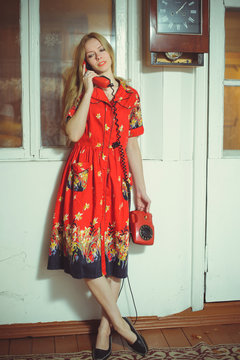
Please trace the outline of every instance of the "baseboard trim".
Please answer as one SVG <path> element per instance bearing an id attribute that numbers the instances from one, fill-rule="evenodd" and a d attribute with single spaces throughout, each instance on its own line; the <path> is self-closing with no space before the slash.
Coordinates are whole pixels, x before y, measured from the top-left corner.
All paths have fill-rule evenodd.
<path id="1" fill-rule="evenodd" d="M 240 302 L 226 302 L 224 303 L 217 303 L 205 304 L 204 309 L 200 311 L 193 312 L 190 308 L 180 313 L 164 317 L 151 316 L 145 317 L 139 317 L 135 326 L 139 330 L 171 328 L 214 325 L 240 323 Z M 94 333 L 97 330 L 98 320 L 87 320 L 85 321 L 78 321 L 56 322 L 41 323 L 0 325 L 0 339 L 32 337 L 57 336 Z"/>

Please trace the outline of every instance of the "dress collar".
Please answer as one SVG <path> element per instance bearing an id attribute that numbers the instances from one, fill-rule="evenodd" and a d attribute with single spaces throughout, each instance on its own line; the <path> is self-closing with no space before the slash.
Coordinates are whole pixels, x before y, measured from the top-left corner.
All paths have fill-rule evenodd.
<path id="1" fill-rule="evenodd" d="M 92 97 L 94 100 L 106 102 L 106 103 L 111 104 L 113 100 L 119 103 L 120 103 L 124 100 L 127 100 L 133 93 L 133 92 L 132 88 L 127 85 L 123 80 L 120 80 L 119 86 L 116 93 L 115 94 L 114 98 L 110 101 L 109 100 L 104 92 L 101 88 L 97 87 L 95 87 L 93 92 Z"/>

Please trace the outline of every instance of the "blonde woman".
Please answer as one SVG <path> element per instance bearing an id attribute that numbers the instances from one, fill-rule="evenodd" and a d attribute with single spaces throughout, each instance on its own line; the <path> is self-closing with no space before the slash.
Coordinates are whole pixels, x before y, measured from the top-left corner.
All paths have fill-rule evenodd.
<path id="1" fill-rule="evenodd" d="M 133 183 L 135 207 L 139 210 L 149 211 L 150 200 L 146 192 L 141 157 L 137 137 L 143 133 L 143 129 L 139 96 L 137 91 L 115 76 L 114 69 L 114 54 L 111 46 L 104 37 L 97 33 L 90 33 L 83 37 L 77 49 L 73 69 L 66 92 L 65 113 L 65 131 L 70 141 L 75 143 L 66 164 L 57 196 L 49 255 L 48 269 L 62 269 L 73 277 L 85 280 L 90 290 L 102 308 L 103 313 L 98 330 L 96 345 L 93 351 L 93 359 L 107 359 L 111 353 L 111 328 L 118 332 L 128 343 L 133 350 L 142 355 L 146 354 L 148 349 L 145 340 L 137 332 L 127 318 L 122 318 L 117 303 L 121 280 L 127 276 L 129 237 L 129 185 Z M 94 85 L 94 78 L 103 76 L 109 80 L 110 86 L 104 88 Z"/>

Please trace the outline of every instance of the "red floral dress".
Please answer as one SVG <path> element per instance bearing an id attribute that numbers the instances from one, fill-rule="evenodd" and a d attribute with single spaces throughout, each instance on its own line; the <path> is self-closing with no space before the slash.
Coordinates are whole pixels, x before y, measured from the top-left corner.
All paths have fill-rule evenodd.
<path id="1" fill-rule="evenodd" d="M 121 82 L 113 101 L 110 102 L 101 88 L 95 87 L 91 99 L 85 131 L 82 137 L 74 146 L 69 156 L 64 169 L 60 186 L 58 192 L 54 215 L 49 254 L 48 269 L 62 269 L 76 278 L 96 278 L 104 275 L 122 278 L 127 277 L 127 269 L 129 238 L 129 208 L 127 190 L 119 149 L 112 145 L 117 142 L 117 133 L 114 112 L 114 106 L 117 113 L 118 123 L 128 173 L 128 163 L 125 149 L 128 141 L 128 137 L 138 136 L 143 133 L 143 129 L 139 96 L 136 90 Z M 69 112 L 67 120 L 75 113 L 77 106 L 73 106 Z"/>

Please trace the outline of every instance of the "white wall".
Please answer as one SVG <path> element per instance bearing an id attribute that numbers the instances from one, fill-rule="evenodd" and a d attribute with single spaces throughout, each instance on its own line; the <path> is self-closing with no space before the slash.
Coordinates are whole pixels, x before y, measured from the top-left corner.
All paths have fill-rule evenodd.
<path id="1" fill-rule="evenodd" d="M 144 159 L 144 168 L 148 192 L 152 200 L 152 210 L 156 233 L 155 246 L 147 248 L 132 245 L 130 250 L 129 275 L 138 310 L 140 316 L 154 315 L 163 316 L 182 311 L 192 305 L 192 242 L 193 164 L 196 85 L 196 71 L 192 69 L 177 69 L 151 68 L 144 65 L 137 54 L 139 73 L 137 83 L 141 96 L 145 127 L 145 134 L 141 141 L 142 152 Z M 0 324 L 80 320 L 96 318 L 100 315 L 99 309 L 87 290 L 84 281 L 73 279 L 62 271 L 46 271 L 51 221 L 59 177 L 64 164 L 62 161 L 8 162 L 0 162 L 0 185 L 1 191 L 0 214 Z M 122 314 L 135 316 L 133 305 L 126 283 L 118 301 Z M 133 34 L 132 47 L 135 40 Z M 137 16 L 133 11 L 132 16 Z"/>

